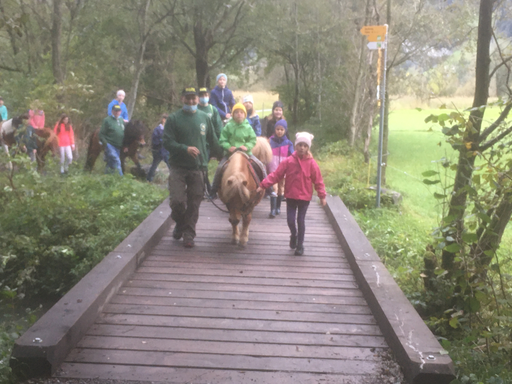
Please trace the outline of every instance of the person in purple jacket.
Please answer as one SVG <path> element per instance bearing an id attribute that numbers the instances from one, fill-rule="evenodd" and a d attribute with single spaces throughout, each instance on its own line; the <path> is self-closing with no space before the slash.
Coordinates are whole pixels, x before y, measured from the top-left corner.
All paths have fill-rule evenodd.
<path id="1" fill-rule="evenodd" d="M 272 150 L 272 160 L 267 166 L 267 173 L 269 174 L 275 171 L 278 167 L 285 159 L 293 154 L 294 150 L 293 143 L 288 139 L 287 135 L 288 129 L 286 120 L 282 119 L 275 124 L 274 133 L 269 139 Z M 284 179 L 277 182 L 277 197 L 274 191 L 270 197 L 270 202 L 271 208 L 269 216 L 270 218 L 274 218 L 280 214 L 281 203 L 284 197 L 284 184 L 285 180 Z"/>
<path id="2" fill-rule="evenodd" d="M 216 77 L 217 85 L 210 91 L 210 98 L 209 103 L 216 107 L 219 112 L 221 118 L 224 122 L 231 118 L 231 112 L 233 107 L 236 103 L 231 90 L 226 87 L 227 81 L 227 74 L 221 73 Z"/>

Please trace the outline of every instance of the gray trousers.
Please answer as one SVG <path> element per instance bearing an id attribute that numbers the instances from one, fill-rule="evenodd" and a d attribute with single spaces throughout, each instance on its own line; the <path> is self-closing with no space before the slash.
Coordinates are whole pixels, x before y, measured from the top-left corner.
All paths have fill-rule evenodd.
<path id="1" fill-rule="evenodd" d="M 170 206 L 172 210 L 171 217 L 176 223 L 177 230 L 182 233 L 184 238 L 193 239 L 196 235 L 195 227 L 199 216 L 199 208 L 204 195 L 204 180 L 203 171 L 199 170 L 188 170 L 183 168 L 170 166 L 170 171 L 168 184 L 170 196 Z"/>

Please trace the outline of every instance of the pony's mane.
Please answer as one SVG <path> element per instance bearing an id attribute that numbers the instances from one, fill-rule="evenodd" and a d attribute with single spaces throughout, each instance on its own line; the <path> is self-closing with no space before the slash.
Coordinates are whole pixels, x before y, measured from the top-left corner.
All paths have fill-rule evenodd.
<path id="1" fill-rule="evenodd" d="M 127 147 L 131 145 L 135 141 L 145 134 L 146 128 L 142 121 L 138 120 L 132 120 L 125 126 L 123 146 Z"/>
<path id="2" fill-rule="evenodd" d="M 229 172 L 233 174 L 226 179 L 222 185 L 222 190 L 223 200 L 230 201 L 238 195 L 243 203 L 244 202 L 250 199 L 250 190 L 246 187 L 247 183 L 247 179 L 242 171 L 245 167 L 245 155 L 242 153 L 234 153 L 230 159 L 230 163 L 225 171 L 227 173 Z"/>

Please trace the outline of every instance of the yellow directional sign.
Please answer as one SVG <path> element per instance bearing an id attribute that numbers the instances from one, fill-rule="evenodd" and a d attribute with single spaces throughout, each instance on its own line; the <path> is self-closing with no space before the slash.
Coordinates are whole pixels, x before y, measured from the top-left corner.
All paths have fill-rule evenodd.
<path id="1" fill-rule="evenodd" d="M 387 27 L 384 25 L 380 25 L 376 26 L 363 26 L 360 31 L 361 33 L 362 34 L 367 36 L 372 35 L 378 35 L 385 36 L 387 31 Z"/>
<path id="2" fill-rule="evenodd" d="M 367 37 L 368 42 L 381 42 L 385 41 L 385 34 L 372 34 L 370 35 L 366 35 Z"/>

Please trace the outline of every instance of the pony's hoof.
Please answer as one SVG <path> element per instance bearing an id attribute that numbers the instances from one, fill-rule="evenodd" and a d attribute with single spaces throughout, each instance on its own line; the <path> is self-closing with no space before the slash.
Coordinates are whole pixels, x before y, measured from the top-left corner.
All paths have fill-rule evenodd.
<path id="1" fill-rule="evenodd" d="M 240 244 L 238 243 L 240 242 L 236 239 L 232 239 L 231 242 L 231 244 L 236 245 Z"/>
<path id="2" fill-rule="evenodd" d="M 245 249 L 246 248 L 246 244 L 239 243 L 238 246 L 240 249 Z"/>

